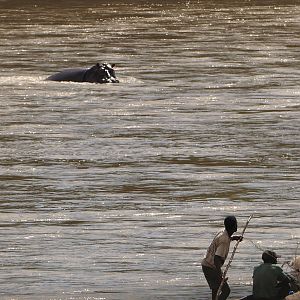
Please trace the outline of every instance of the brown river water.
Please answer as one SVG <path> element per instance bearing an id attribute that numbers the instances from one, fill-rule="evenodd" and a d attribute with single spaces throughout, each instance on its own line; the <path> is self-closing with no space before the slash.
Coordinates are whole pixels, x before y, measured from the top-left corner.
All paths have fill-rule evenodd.
<path id="1" fill-rule="evenodd" d="M 209 289 L 202 273 L 200 263 L 212 238 L 222 227 L 223 218 L 229 214 L 237 215 L 240 233 L 249 215 L 253 216 L 228 272 L 231 291 L 230 299 L 237 299 L 250 293 L 253 267 L 261 262 L 261 249 L 271 248 L 282 255 L 280 262 L 293 258 L 300 240 L 300 189 L 299 185 L 300 121 L 300 1 L 216 1 L 66 1 L 0 0 L 0 268 L 0 299 L 39 300 L 82 299 L 166 299 L 209 300 Z M 46 77 L 64 68 L 89 67 L 97 62 L 115 62 L 119 84 L 64 83 L 44 81 Z"/>

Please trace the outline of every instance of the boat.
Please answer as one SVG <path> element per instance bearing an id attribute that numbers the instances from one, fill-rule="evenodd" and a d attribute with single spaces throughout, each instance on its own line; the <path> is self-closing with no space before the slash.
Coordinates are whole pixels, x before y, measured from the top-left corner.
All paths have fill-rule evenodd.
<path id="1" fill-rule="evenodd" d="M 285 300 L 300 300 L 300 290 L 299 292 L 300 286 L 300 256 L 296 256 L 291 262 L 287 262 L 286 265 L 288 265 L 290 269 L 290 274 L 295 280 L 294 284 L 295 286 L 293 287 L 295 291 L 298 287 L 298 291 L 286 297 Z"/>
<path id="2" fill-rule="evenodd" d="M 286 297 L 285 296 L 285 300 L 300 300 L 300 290 L 299 292 L 292 294 Z"/>

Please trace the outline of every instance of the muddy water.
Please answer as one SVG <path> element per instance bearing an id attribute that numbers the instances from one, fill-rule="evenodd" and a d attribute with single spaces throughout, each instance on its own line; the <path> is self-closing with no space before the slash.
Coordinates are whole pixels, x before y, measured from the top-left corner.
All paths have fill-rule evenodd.
<path id="1" fill-rule="evenodd" d="M 282 255 L 281 263 L 295 254 L 299 240 L 299 123 L 299 87 L 300 5 L 293 1 L 157 1 L 147 4 L 141 1 L 43 1 L 21 1 L 1 0 L 0 5 L 0 150 L 0 283 L 0 299 L 209 299 L 209 291 L 200 268 L 200 262 L 214 234 L 222 229 L 222 219 L 229 214 L 236 214 L 241 231 L 250 213 L 254 214 L 228 275 L 232 291 L 230 299 L 237 299 L 250 293 L 252 268 L 260 262 L 261 249 L 272 248 Z M 104 61 L 115 63 L 119 84 L 98 85 L 85 83 L 64 83 L 44 81 L 47 76 L 64 68 L 85 67 Z"/>

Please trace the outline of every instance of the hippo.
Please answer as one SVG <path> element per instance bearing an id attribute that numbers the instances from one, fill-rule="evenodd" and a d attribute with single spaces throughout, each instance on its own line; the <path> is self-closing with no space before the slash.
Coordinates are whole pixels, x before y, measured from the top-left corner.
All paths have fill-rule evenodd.
<path id="1" fill-rule="evenodd" d="M 66 69 L 58 73 L 49 76 L 46 80 L 55 81 L 65 81 L 78 82 L 101 83 L 117 83 L 120 81 L 116 79 L 114 68 L 115 64 L 109 64 L 105 63 L 101 64 L 97 63 L 97 64 L 90 68 L 80 68 Z"/>

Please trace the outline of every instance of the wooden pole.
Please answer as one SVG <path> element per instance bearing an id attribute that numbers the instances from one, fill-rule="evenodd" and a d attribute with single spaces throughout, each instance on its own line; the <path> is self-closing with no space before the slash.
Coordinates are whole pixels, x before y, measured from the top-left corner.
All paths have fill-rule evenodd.
<path id="1" fill-rule="evenodd" d="M 239 239 L 236 244 L 232 252 L 231 256 L 227 265 L 223 273 L 222 280 L 217 292 L 216 299 L 214 300 L 218 300 L 221 293 L 222 288 L 226 279 L 226 275 L 231 264 L 233 260 L 234 256 L 239 244 L 241 241 L 241 239 Z M 253 215 L 250 215 L 250 216 L 247 221 L 242 232 L 241 236 L 243 239 L 244 234 L 249 223 Z"/>

